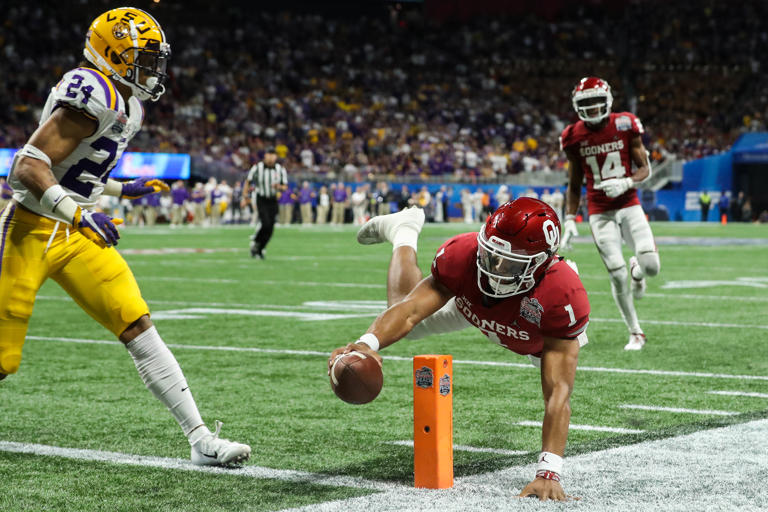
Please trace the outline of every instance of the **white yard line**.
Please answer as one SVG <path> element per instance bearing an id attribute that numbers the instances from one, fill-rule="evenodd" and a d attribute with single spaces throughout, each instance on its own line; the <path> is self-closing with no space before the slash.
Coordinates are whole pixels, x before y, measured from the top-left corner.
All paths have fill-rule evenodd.
<path id="1" fill-rule="evenodd" d="M 703 300 L 709 300 L 719 302 L 739 301 L 750 302 L 768 302 L 768 296 L 762 296 L 720 295 L 685 294 L 667 293 L 652 293 L 646 292 L 644 297 L 651 298 L 671 299 L 674 300 L 682 299 Z M 589 291 L 587 295 L 612 295 L 612 292 L 604 291 Z"/>
<path id="2" fill-rule="evenodd" d="M 664 412 L 679 413 L 703 415 L 724 416 L 734 416 L 739 414 L 738 412 L 715 410 L 704 410 L 681 408 L 653 406 L 634 404 L 622 404 L 617 407 L 623 409 L 642 410 Z"/>
<path id="3" fill-rule="evenodd" d="M 385 289 L 386 285 L 382 284 L 347 283 L 339 282 L 286 281 L 284 280 L 240 279 L 218 278 L 182 277 L 173 276 L 136 276 L 138 280 L 155 281 L 188 282 L 193 283 L 212 283 L 231 284 L 233 283 L 275 285 L 284 287 L 293 286 L 319 286 L 349 288 L 376 288 Z"/>
<path id="4" fill-rule="evenodd" d="M 248 465 L 238 468 L 227 468 L 193 465 L 190 460 L 136 455 L 116 452 L 69 448 L 37 444 L 0 441 L 0 451 L 45 456 L 136 466 L 150 467 L 173 470 L 178 470 L 251 477 L 261 479 L 272 479 L 311 484 L 345 487 L 363 488 L 377 490 L 390 490 L 403 487 L 402 484 L 369 480 L 352 477 L 327 475 L 302 471 L 277 469 Z"/>
<path id="5" fill-rule="evenodd" d="M 741 324 L 739 323 L 722 323 L 700 322 L 669 321 L 661 320 L 653 320 L 643 319 L 642 324 L 679 326 L 698 327 L 729 328 L 750 329 L 768 329 L 768 325 Z M 606 318 L 590 317 L 590 321 L 595 322 L 624 323 L 624 320 L 617 318 Z"/>
<path id="6" fill-rule="evenodd" d="M 768 394 L 764 393 L 749 392 L 731 391 L 717 391 L 713 390 L 706 393 L 718 395 L 733 396 L 751 397 L 762 398 L 768 398 Z"/>
<path id="7" fill-rule="evenodd" d="M 650 320 L 644 319 L 643 324 L 696 327 L 719 328 L 753 329 L 768 330 L 768 325 L 754 324 L 729 323 L 695 322 L 656 320 Z M 351 316 L 344 316 L 339 318 L 353 318 L 371 316 L 375 316 L 380 312 L 368 306 L 364 308 L 369 312 Z M 624 323 L 621 318 L 610 318 L 590 317 L 591 322 Z M 326 285 L 334 287 L 353 287 L 350 283 L 321 283 L 303 282 L 307 285 Z M 239 283 L 244 281 L 232 279 L 221 279 L 201 280 L 196 281 L 223 283 Z M 265 306 L 271 309 L 302 309 L 300 306 Z M 52 296 L 40 296 L 39 299 L 48 300 L 68 300 L 65 298 L 60 298 Z M 266 284 L 285 285 L 283 281 L 258 281 Z M 174 277 L 160 280 L 187 281 L 193 281 L 187 279 Z M 383 288 L 383 285 L 354 285 L 354 287 L 360 286 L 372 288 Z M 236 304 L 213 303 L 209 305 L 223 305 L 236 306 Z M 306 305 L 303 309 L 317 309 L 311 305 Z M 179 301 L 164 303 L 186 304 Z M 155 313 L 162 316 L 162 310 Z M 353 309 L 352 305 L 345 310 Z M 156 303 L 150 299 L 149 303 Z M 201 304 L 199 303 L 187 303 L 191 304 Z M 384 306 L 380 308 L 383 312 Z"/>
<path id="8" fill-rule="evenodd" d="M 756 375 L 723 374 L 713 373 L 634 369 L 579 366 L 579 371 L 606 373 L 635 374 L 662 376 L 748 380 L 761 380 L 768 381 L 768 376 Z M 329 352 L 320 351 L 277 349 L 271 349 L 255 347 L 245 347 L 190 345 L 166 343 L 168 347 L 186 350 L 201 350 L 262 353 L 315 356 L 329 357 Z M 117 345 L 124 345 L 118 341 L 28 335 L 27 339 L 31 340 L 54 341 L 71 343 Z M 517 363 L 494 361 L 454 360 L 453 364 L 483 366 L 519 368 L 530 370 L 537 369 L 529 363 Z M 389 361 L 401 361 L 412 362 L 411 357 L 385 355 L 384 360 Z"/>
<path id="9" fill-rule="evenodd" d="M 456 512 L 479 511 L 532 511 L 569 509 L 594 512 L 613 512 L 620 510 L 651 512 L 688 512 L 692 510 L 756 512 L 768 510 L 768 487 L 753 484 L 761 481 L 768 470 L 768 450 L 764 441 L 768 433 L 768 420 L 758 420 L 753 422 L 697 432 L 682 436 L 624 446 L 566 458 L 563 485 L 566 492 L 582 499 L 563 503 L 543 503 L 530 499 L 517 499 L 522 487 L 531 480 L 535 470 L 535 463 L 513 467 L 489 473 L 456 478 L 454 487 L 446 490 L 403 488 L 361 497 L 315 504 L 289 510 L 293 512 L 346 512 L 352 510 L 370 510 L 378 512 L 425 511 Z"/>
<path id="10" fill-rule="evenodd" d="M 594 431 L 615 433 L 632 434 L 644 433 L 644 430 L 620 428 L 615 427 L 583 425 L 569 424 L 569 430 L 577 430 Z M 541 427 L 543 422 L 537 421 L 521 421 L 513 423 L 516 425 L 534 427 Z"/>
<path id="11" fill-rule="evenodd" d="M 522 455 L 530 452 L 527 451 L 521 451 L 500 449 L 476 447 L 463 445 L 454 445 L 453 447 L 455 451 L 463 451 L 477 453 L 488 453 L 506 455 Z M 399 441 L 392 441 L 384 442 L 384 444 L 392 445 L 414 447 L 414 441 L 410 440 L 401 440 Z"/>

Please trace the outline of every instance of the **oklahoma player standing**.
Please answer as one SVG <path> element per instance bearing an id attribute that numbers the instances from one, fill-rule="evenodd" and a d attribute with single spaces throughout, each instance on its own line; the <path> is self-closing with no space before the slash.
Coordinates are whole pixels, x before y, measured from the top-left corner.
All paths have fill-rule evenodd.
<path id="1" fill-rule="evenodd" d="M 592 233 L 600 255 L 610 275 L 612 292 L 630 334 L 625 350 L 640 350 L 647 340 L 639 325 L 633 301 L 642 297 L 646 287 L 645 276 L 656 276 L 660 269 L 660 261 L 651 230 L 638 199 L 635 187 L 650 175 L 650 163 L 640 135 L 644 132 L 641 121 L 630 112 L 611 113 L 612 97 L 609 84 L 600 78 L 582 78 L 572 93 L 572 102 L 580 121 L 565 128 L 560 138 L 560 144 L 569 159 L 570 171 L 566 202 L 566 221 L 564 226 L 563 245 L 568 247 L 571 236 L 578 234 L 574 219 L 580 200 L 583 180 L 586 175 L 589 220 Z M 623 239 L 636 254 L 630 258 L 631 292 L 627 285 L 628 273 L 621 246 Z M 633 162 L 637 169 L 632 173 Z"/>
<path id="2" fill-rule="evenodd" d="M 85 311 L 124 343 L 146 387 L 168 408 L 190 442 L 192 463 L 203 465 L 226 465 L 247 460 L 251 447 L 219 438 L 220 421 L 214 434 L 204 425 L 183 373 L 149 318 L 149 309 L 126 262 L 114 247 L 120 236 L 115 226 L 123 221 L 92 210 L 102 194 L 133 198 L 169 189 L 157 180 L 140 179 L 126 184 L 107 178 L 131 139 L 140 130 L 144 114 L 141 100 L 158 100 L 163 93 L 170 47 L 159 24 L 151 15 L 137 8 L 118 8 L 103 13 L 92 22 L 85 38 L 84 61 L 78 68 L 68 71 L 51 91 L 41 115 L 39 126 L 15 157 L 9 181 L 14 191 L 12 203 L 0 213 L 0 380 L 18 371 L 29 320 L 38 290 L 49 277 L 55 280 Z"/>
<path id="3" fill-rule="evenodd" d="M 393 214 L 374 217 L 358 231 L 358 242 L 371 245 L 388 239 L 394 246 L 387 281 L 388 309 L 381 314 L 358 341 L 334 350 L 329 361 L 329 370 L 336 355 L 355 350 L 365 352 L 381 362 L 378 350 L 394 343 L 404 337 L 415 339 L 434 334 L 445 333 L 475 326 L 494 342 L 521 355 L 527 355 L 540 370 L 545 409 L 542 431 L 542 448 L 535 479 L 523 489 L 521 496 L 535 495 L 542 499 L 565 500 L 566 496 L 559 482 L 570 421 L 570 396 L 573 388 L 579 350 L 587 341 L 589 305 L 586 293 L 576 272 L 556 254 L 560 238 L 560 222 L 552 208 L 537 199 L 522 198 L 501 205 L 489 218 L 479 233 L 466 233 L 451 238 L 440 247 L 433 261 L 430 275 L 423 279 L 416 257 L 417 240 L 424 221 L 424 211 L 415 207 Z"/>

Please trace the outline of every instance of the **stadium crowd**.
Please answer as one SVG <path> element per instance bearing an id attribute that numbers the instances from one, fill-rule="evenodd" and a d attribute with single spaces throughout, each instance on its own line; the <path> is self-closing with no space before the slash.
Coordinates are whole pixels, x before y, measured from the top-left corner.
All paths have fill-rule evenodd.
<path id="1" fill-rule="evenodd" d="M 768 96 L 762 58 L 768 51 L 768 2 L 749 0 L 736 4 L 712 1 L 688 3 L 650 0 L 628 3 L 621 9 L 607 9 L 609 2 L 563 8 L 554 19 L 526 17 L 479 17 L 460 23 L 430 20 L 418 9 L 381 9 L 367 13 L 303 14 L 263 10 L 244 14 L 242 7 L 225 6 L 203 17 L 192 10 L 163 4 L 156 9 L 176 9 L 166 27 L 173 50 L 168 100 L 147 105 L 152 115 L 128 150 L 191 153 L 196 175 L 233 179 L 249 168 L 265 145 L 274 145 L 288 170 L 314 173 L 322 179 L 353 181 L 374 176 L 404 177 L 455 176 L 460 178 L 491 177 L 515 172 L 563 170 L 567 162 L 558 145 L 559 131 L 575 118 L 570 101 L 570 89 L 586 73 L 605 77 L 614 87 L 615 110 L 635 110 L 648 129 L 646 144 L 658 161 L 671 152 L 683 158 L 696 158 L 726 150 L 743 130 L 766 130 Z M 47 92 L 64 70 L 75 66 L 88 16 L 58 3 L 20 3 L 8 8 L 0 32 L 4 77 L 0 92 L 0 147 L 19 147 L 34 129 Z M 88 9 L 102 10 L 108 3 L 102 2 L 90 2 Z"/>

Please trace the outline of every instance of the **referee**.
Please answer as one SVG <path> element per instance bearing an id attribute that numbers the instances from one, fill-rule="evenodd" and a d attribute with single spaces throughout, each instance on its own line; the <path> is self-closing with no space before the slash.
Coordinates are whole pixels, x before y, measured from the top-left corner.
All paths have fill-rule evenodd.
<path id="1" fill-rule="evenodd" d="M 278 197 L 281 191 L 286 190 L 288 183 L 286 170 L 281 164 L 277 163 L 277 155 L 273 147 L 268 147 L 265 152 L 263 160 L 251 168 L 246 179 L 246 183 L 252 191 L 259 219 L 256 231 L 251 237 L 250 250 L 252 257 L 265 258 L 264 250 L 272 235 L 278 210 Z"/>

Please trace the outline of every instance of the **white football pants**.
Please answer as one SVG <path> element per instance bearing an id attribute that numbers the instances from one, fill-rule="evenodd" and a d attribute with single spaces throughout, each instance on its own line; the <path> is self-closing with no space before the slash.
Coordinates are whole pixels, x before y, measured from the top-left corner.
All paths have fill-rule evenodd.
<path id="1" fill-rule="evenodd" d="M 590 215 L 589 222 L 593 237 L 600 255 L 610 275 L 613 296 L 630 333 L 641 333 L 628 281 L 629 275 L 622 251 L 622 238 L 634 252 L 643 275 L 634 277 L 654 276 L 658 274 L 660 267 L 660 261 L 650 227 L 640 204 L 629 207 L 599 214 Z"/>

